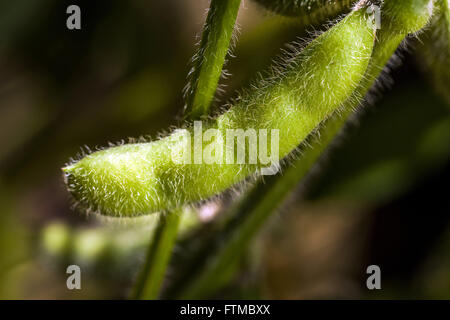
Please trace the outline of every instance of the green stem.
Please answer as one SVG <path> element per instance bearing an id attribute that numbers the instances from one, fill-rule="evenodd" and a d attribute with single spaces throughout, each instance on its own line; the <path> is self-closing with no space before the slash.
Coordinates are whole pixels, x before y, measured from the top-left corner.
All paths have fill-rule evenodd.
<path id="1" fill-rule="evenodd" d="M 160 220 L 149 248 L 144 266 L 134 289 L 132 296 L 133 299 L 153 300 L 158 298 L 160 290 L 166 271 L 177 235 L 179 223 L 182 212 L 182 210 L 178 210 L 161 215 Z"/>
<path id="2" fill-rule="evenodd" d="M 207 115 L 216 90 L 225 59 L 229 46 L 241 0 L 232 0 L 228 1 L 212 0 L 204 28 L 199 51 L 195 58 L 195 63 L 191 75 L 192 79 L 188 92 L 186 114 L 186 118 L 196 119 L 203 115 Z M 133 296 L 137 299 L 157 299 L 169 261 L 171 252 L 177 236 L 180 217 L 182 210 L 178 210 L 161 217 L 148 252 L 142 273 L 136 284 Z"/>
<path id="3" fill-rule="evenodd" d="M 186 117 L 191 120 L 196 119 L 209 113 L 210 106 L 215 94 L 232 36 L 239 7 L 241 0 L 211 0 L 210 7 L 203 30 L 199 51 L 194 57 L 194 65 L 190 75 L 191 80 L 186 92 L 187 97 L 186 108 Z"/>

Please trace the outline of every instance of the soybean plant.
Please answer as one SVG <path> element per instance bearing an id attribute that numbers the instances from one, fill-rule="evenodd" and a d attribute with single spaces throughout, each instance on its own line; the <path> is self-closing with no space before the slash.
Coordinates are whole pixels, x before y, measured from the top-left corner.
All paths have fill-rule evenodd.
<path id="1" fill-rule="evenodd" d="M 324 20 L 350 10 L 347 15 L 305 46 L 293 43 L 291 52 L 228 104 L 219 115 L 212 116 L 209 110 L 214 97 L 230 43 L 240 1 L 228 1 L 212 0 L 199 49 L 195 59 L 186 94 L 186 120 L 179 128 L 159 140 L 116 146 L 87 155 L 63 168 L 68 189 L 80 206 L 86 210 L 113 217 L 128 217 L 167 211 L 177 212 L 184 206 L 207 200 L 251 178 L 257 179 L 255 185 L 223 215 L 227 218 L 224 235 L 218 228 L 217 240 L 207 259 L 198 257 L 203 262 L 188 281 L 175 288 L 181 288 L 173 296 L 192 298 L 203 297 L 221 286 L 227 268 L 243 251 L 249 241 L 317 161 L 358 107 L 388 61 L 408 34 L 418 35 L 431 19 L 437 31 L 432 35 L 440 41 L 428 45 L 424 50 L 429 67 L 435 70 L 435 77 L 439 84 L 448 83 L 447 68 L 439 69 L 449 61 L 449 51 L 438 54 L 438 50 L 449 46 L 449 5 L 447 0 L 386 0 L 382 1 L 308 0 L 255 0 L 276 13 L 297 17 L 310 23 Z M 258 177 L 260 170 L 268 164 L 258 158 L 255 162 L 237 161 L 236 149 L 232 149 L 232 162 L 226 160 L 230 150 L 223 138 L 228 130 L 279 130 L 278 152 L 282 165 L 282 173 L 268 178 L 265 183 Z M 214 154 L 214 161 L 180 161 L 180 159 L 197 159 L 199 154 Z M 251 159 L 249 144 L 244 141 L 244 160 Z M 199 143 L 184 139 L 199 134 L 204 138 Z M 203 117 L 204 121 L 199 132 L 193 121 Z M 167 228 L 171 240 L 176 234 L 176 224 L 174 228 Z M 168 254 L 163 252 L 162 259 L 168 260 Z M 212 128 L 216 134 L 208 134 Z"/>

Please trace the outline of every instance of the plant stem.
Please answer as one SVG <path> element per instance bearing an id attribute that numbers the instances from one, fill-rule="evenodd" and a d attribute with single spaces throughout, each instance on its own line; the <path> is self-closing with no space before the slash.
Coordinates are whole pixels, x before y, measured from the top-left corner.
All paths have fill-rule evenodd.
<path id="1" fill-rule="evenodd" d="M 217 0 L 212 0 L 204 28 L 199 51 L 196 55 L 193 69 L 191 73 L 191 82 L 188 92 L 186 114 L 187 119 L 196 119 L 203 115 L 207 115 L 216 90 L 225 59 L 229 46 L 241 0 L 231 0 L 227 1 Z M 143 270 L 137 282 L 133 295 L 134 299 L 157 299 L 163 281 L 173 247 L 177 236 L 180 217 L 183 210 L 174 210 L 161 217 L 149 248 Z"/>
<path id="2" fill-rule="evenodd" d="M 214 97 L 225 60 L 228 51 L 234 28 L 237 15 L 241 0 L 211 0 L 210 7 L 203 30 L 202 37 L 199 50 L 194 57 L 194 66 L 190 73 L 191 80 L 187 89 L 186 114 L 186 118 L 192 120 L 208 114 L 211 103 Z"/>
<path id="3" fill-rule="evenodd" d="M 147 254 L 146 260 L 133 292 L 132 298 L 137 299 L 143 299 L 148 300 L 157 299 L 159 294 L 160 290 L 165 274 L 176 238 L 180 219 L 181 218 L 182 210 L 177 210 L 166 214 L 161 214 L 159 222 L 154 234 L 153 240 L 150 245 Z"/>

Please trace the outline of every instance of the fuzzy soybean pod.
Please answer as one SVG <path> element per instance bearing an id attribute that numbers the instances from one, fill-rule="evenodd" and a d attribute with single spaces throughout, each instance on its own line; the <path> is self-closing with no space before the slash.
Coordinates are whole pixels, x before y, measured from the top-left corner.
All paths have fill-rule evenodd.
<path id="1" fill-rule="evenodd" d="M 176 130 L 168 136 L 154 142 L 122 145 L 93 153 L 64 168 L 68 188 L 79 204 L 89 210 L 111 216 L 134 216 L 174 208 L 184 204 L 196 202 L 218 194 L 253 174 L 260 168 L 268 165 L 267 159 L 254 159 L 251 147 L 256 143 L 247 140 L 230 147 L 228 141 L 234 142 L 234 137 L 228 139 L 227 134 L 234 130 L 266 132 L 266 141 L 260 137 L 259 147 L 265 143 L 271 151 L 270 158 L 276 152 L 279 159 L 293 151 L 319 123 L 331 115 L 353 92 L 364 75 L 371 56 L 375 34 L 363 5 L 313 41 L 300 52 L 295 53 L 286 61 L 286 66 L 282 72 L 254 85 L 252 89 L 241 96 L 228 111 L 201 126 L 190 126 L 183 130 Z M 205 154 L 210 156 L 214 161 L 206 161 Z M 239 151 L 243 152 L 244 157 L 238 158 Z M 273 129 L 277 134 L 270 134 Z"/>

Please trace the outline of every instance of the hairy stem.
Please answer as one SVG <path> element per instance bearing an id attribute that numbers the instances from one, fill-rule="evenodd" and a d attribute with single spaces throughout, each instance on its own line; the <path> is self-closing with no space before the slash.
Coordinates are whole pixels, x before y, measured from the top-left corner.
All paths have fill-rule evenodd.
<path id="1" fill-rule="evenodd" d="M 236 19 L 241 0 L 212 0 L 203 30 L 199 51 L 194 57 L 194 65 L 190 73 L 190 81 L 186 89 L 186 117 L 192 120 L 208 114 L 209 109 L 214 97 L 225 60 L 227 54 L 234 29 Z"/>
<path id="2" fill-rule="evenodd" d="M 153 240 L 149 247 L 145 263 L 137 281 L 132 296 L 133 299 L 141 299 L 150 300 L 158 298 L 160 290 L 166 271 L 177 235 L 182 210 L 176 210 L 166 214 L 161 214 L 160 221 L 154 234 Z"/>

